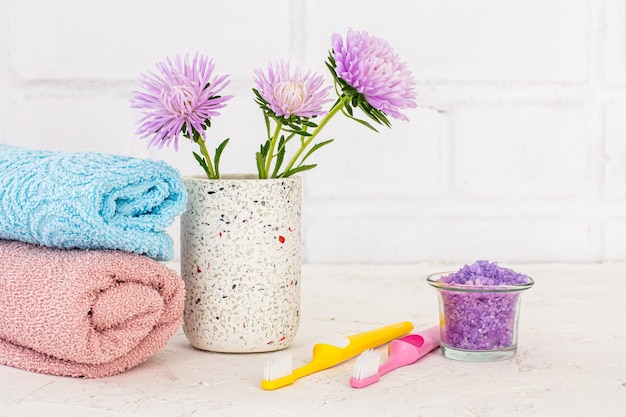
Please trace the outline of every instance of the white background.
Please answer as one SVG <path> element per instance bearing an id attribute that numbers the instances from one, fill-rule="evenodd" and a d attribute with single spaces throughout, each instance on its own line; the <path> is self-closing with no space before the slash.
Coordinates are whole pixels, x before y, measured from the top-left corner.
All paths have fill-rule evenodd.
<path id="1" fill-rule="evenodd" d="M 251 94 L 253 70 L 281 58 L 331 78 L 324 65 L 333 32 L 345 35 L 349 26 L 388 40 L 412 69 L 417 82 L 418 108 L 406 112 L 411 122 L 395 121 L 392 129 L 377 134 L 344 119 L 335 118 L 321 135 L 336 141 L 316 155 L 317 168 L 304 176 L 304 262 L 329 263 L 360 262 L 399 263 L 435 261 L 470 263 L 478 259 L 504 262 L 589 262 L 626 260 L 626 0 L 444 0 L 340 0 L 299 1 L 123 0 L 91 1 L 0 0 L 0 142 L 50 150 L 110 152 L 166 160 L 186 175 L 201 172 L 191 154 L 192 147 L 184 142 L 177 154 L 173 149 L 151 150 L 134 133 L 139 113 L 129 105 L 130 91 L 136 88 L 138 76 L 169 55 L 200 51 L 216 60 L 216 73 L 232 75 L 228 93 L 235 95 L 209 132 L 214 145 L 226 137 L 232 138 L 223 160 L 222 172 L 254 172 L 254 153 L 264 139 L 264 122 Z M 177 223 L 169 230 L 178 243 Z"/>

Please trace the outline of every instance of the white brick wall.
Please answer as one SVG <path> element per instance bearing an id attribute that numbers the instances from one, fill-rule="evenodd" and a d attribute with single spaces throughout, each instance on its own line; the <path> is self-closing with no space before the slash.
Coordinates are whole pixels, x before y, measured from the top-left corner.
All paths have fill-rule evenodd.
<path id="1" fill-rule="evenodd" d="M 324 63 L 334 31 L 344 34 L 349 26 L 388 39 L 400 55 L 409 62 L 418 83 L 418 109 L 407 112 L 411 122 L 395 121 L 392 129 L 376 134 L 346 120 L 334 119 L 324 133 L 337 141 L 317 155 L 318 169 L 305 175 L 304 250 L 306 262 L 408 262 L 431 261 L 468 262 L 483 258 L 503 262 L 561 262 L 626 261 L 626 0 L 444 0 L 385 0 L 331 0 L 205 1 L 124 0 L 88 1 L 0 0 L 0 142 L 57 150 L 92 150 L 164 159 L 186 174 L 201 173 L 186 146 L 179 152 L 150 150 L 133 134 L 138 113 L 128 103 L 139 74 L 167 56 L 198 50 L 215 58 L 219 74 L 231 74 L 230 93 L 236 95 L 209 133 L 214 139 L 232 138 L 222 169 L 231 172 L 254 171 L 253 155 L 263 138 L 263 121 L 251 94 L 253 70 L 281 57 L 327 76 Z M 178 242 L 178 223 L 169 230 Z"/>

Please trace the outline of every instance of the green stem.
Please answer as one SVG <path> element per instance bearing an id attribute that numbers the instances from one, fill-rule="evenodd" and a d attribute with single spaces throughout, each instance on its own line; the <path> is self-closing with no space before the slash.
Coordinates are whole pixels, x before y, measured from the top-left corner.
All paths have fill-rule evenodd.
<path id="1" fill-rule="evenodd" d="M 199 144 L 201 153 L 203 156 L 205 160 L 208 170 L 207 175 L 209 179 L 217 179 L 208 151 L 206 147 L 205 141 L 201 138 L 198 138 L 197 143 Z"/>
<path id="2" fill-rule="evenodd" d="M 298 150 L 293 156 L 290 160 L 285 169 L 284 172 L 289 172 L 293 167 L 304 151 L 308 147 L 318 134 L 325 126 L 330 120 L 333 117 L 344 107 L 345 103 L 350 100 L 350 96 L 344 96 L 339 99 L 330 110 L 322 119 L 320 123 L 311 134 L 312 135 L 304 139 L 301 146 Z"/>
<path id="3" fill-rule="evenodd" d="M 277 125 L 273 136 L 270 141 L 270 147 L 267 154 L 266 159 L 265 172 L 268 177 L 271 166 L 271 162 L 274 156 L 274 152 L 279 135 L 282 129 L 283 124 L 281 122 L 277 122 Z"/>

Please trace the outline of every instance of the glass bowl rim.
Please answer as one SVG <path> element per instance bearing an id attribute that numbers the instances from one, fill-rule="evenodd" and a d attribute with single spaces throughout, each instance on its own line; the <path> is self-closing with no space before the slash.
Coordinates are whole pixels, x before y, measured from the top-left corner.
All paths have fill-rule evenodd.
<path id="1" fill-rule="evenodd" d="M 462 284 L 457 284 L 445 283 L 438 281 L 442 277 L 455 273 L 457 271 L 448 271 L 444 272 L 440 272 L 431 274 L 426 277 L 428 284 L 429 284 L 437 289 L 446 291 L 469 292 L 514 292 L 526 290 L 532 287 L 535 283 L 534 279 L 527 275 L 525 275 L 528 282 L 521 284 L 488 285 Z"/>

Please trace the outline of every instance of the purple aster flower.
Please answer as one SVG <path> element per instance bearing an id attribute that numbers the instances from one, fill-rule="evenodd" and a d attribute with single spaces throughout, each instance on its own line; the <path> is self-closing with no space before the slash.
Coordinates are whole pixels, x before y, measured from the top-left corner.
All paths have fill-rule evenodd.
<path id="1" fill-rule="evenodd" d="M 322 110 L 322 106 L 331 100 L 326 97 L 331 86 L 324 87 L 322 77 L 309 71 L 302 76 L 298 67 L 291 74 L 289 63 L 280 60 L 275 69 L 271 63 L 268 68 L 267 76 L 259 69 L 255 70 L 255 80 L 260 95 L 275 115 L 289 119 L 292 115 L 307 118 L 325 114 L 327 112 Z"/>
<path id="2" fill-rule="evenodd" d="M 144 91 L 133 91 L 132 107 L 141 109 L 143 116 L 138 122 L 140 125 L 136 133 L 142 138 L 151 138 L 148 146 L 156 146 L 160 149 L 173 141 L 175 150 L 178 150 L 178 140 L 180 133 L 192 140 L 198 136 L 205 140 L 205 131 L 210 125 L 211 118 L 220 114 L 217 110 L 223 108 L 232 96 L 220 96 L 219 94 L 229 83 L 226 76 L 213 76 L 214 64 L 212 60 L 200 54 L 196 53 L 191 62 L 187 54 L 183 60 L 178 54 L 173 60 L 169 58 L 156 64 L 159 73 L 150 72 L 141 75 L 140 87 Z"/>
<path id="3" fill-rule="evenodd" d="M 364 32 L 349 30 L 345 40 L 338 34 L 331 35 L 332 49 L 331 54 L 334 60 L 336 75 L 360 94 L 362 94 L 371 106 L 397 119 L 408 120 L 406 116 L 398 111 L 402 109 L 415 108 L 415 84 L 410 71 L 407 66 L 393 50 L 388 42 Z"/>

